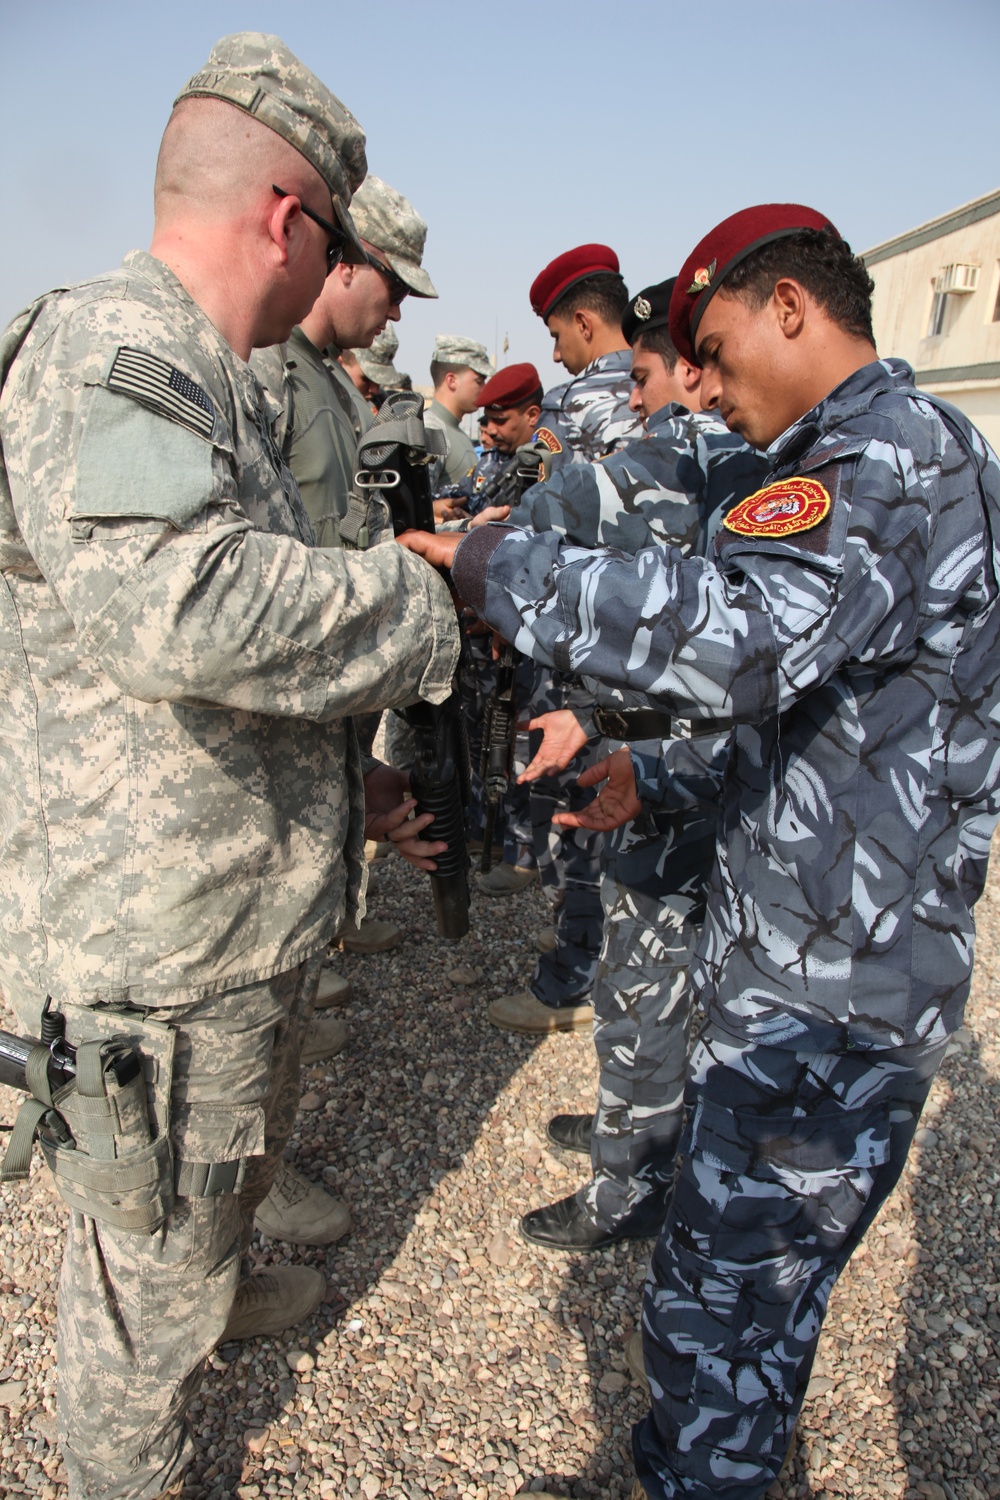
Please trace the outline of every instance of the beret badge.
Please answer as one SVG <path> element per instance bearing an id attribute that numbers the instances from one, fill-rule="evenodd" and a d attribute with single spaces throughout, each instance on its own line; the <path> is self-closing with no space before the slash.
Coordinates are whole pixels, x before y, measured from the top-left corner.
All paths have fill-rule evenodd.
<path id="1" fill-rule="evenodd" d="M 699 268 L 695 271 L 693 281 L 686 291 L 688 295 L 699 294 L 709 287 L 717 268 L 717 260 L 713 259 L 709 266 Z"/>
<path id="2" fill-rule="evenodd" d="M 633 306 L 634 315 L 640 320 L 645 321 L 649 319 L 652 313 L 652 307 L 650 302 L 644 297 L 640 295 L 635 300 Z"/>

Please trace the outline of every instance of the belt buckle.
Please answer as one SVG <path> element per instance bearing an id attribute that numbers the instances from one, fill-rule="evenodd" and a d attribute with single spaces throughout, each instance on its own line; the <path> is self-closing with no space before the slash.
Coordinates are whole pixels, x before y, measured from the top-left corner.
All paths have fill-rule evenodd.
<path id="1" fill-rule="evenodd" d="M 600 712 L 602 720 L 601 727 L 603 733 L 609 738 L 616 738 L 625 741 L 628 736 L 628 724 L 627 719 L 623 713 L 616 709 L 610 709 L 601 707 Z"/>

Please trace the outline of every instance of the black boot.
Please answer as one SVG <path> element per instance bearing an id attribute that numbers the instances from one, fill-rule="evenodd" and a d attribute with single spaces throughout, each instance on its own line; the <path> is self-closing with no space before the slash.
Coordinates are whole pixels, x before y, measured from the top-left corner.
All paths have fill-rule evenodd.
<path id="1" fill-rule="evenodd" d="M 563 1149 L 590 1156 L 591 1148 L 590 1143 L 594 1120 L 592 1115 L 559 1114 L 549 1121 L 546 1133 L 549 1140 Z"/>
<path id="2" fill-rule="evenodd" d="M 624 1224 L 610 1232 L 598 1227 L 579 1205 L 574 1194 L 553 1204 L 530 1212 L 519 1221 L 522 1237 L 532 1243 L 546 1247 L 571 1251 L 589 1251 L 601 1249 L 623 1240 L 657 1237 L 658 1227 L 644 1223 L 640 1225 Z"/>

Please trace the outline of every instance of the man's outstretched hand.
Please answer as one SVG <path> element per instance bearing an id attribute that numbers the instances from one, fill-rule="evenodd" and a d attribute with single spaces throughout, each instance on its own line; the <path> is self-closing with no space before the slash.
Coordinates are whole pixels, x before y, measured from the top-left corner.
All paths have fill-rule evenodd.
<path id="1" fill-rule="evenodd" d="M 641 813 L 642 807 L 636 795 L 636 786 L 630 753 L 626 747 L 613 752 L 611 756 L 584 771 L 578 779 L 579 786 L 588 786 L 606 783 L 597 797 L 578 813 L 566 812 L 554 814 L 552 822 L 565 827 L 578 827 L 607 832 L 633 819 Z"/>
<path id="2" fill-rule="evenodd" d="M 405 773 L 392 766 L 379 765 L 365 776 L 365 836 L 373 840 L 390 840 L 402 857 L 419 869 L 434 871 L 437 867 L 433 857 L 448 848 L 446 842 L 422 840 L 419 835 L 433 820 L 433 814 L 428 813 L 415 817 L 411 816 L 417 801 L 409 796 L 409 782 Z"/>
<path id="3" fill-rule="evenodd" d="M 570 709 L 550 711 L 529 721 L 528 730 L 542 730 L 543 738 L 541 746 L 518 779 L 519 784 L 529 783 L 553 772 L 563 770 L 573 758 L 588 742 L 588 738 Z"/>
<path id="4" fill-rule="evenodd" d="M 401 533 L 396 539 L 399 544 L 425 559 L 433 566 L 440 568 L 450 568 L 458 547 L 463 539 L 464 533 L 452 532 L 434 533 L 411 529 Z"/>

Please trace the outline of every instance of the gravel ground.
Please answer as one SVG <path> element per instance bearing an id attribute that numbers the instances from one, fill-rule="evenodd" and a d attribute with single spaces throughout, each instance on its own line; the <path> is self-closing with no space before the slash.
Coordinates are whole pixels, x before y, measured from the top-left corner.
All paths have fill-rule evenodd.
<path id="1" fill-rule="evenodd" d="M 308 1252 L 259 1240 L 253 1250 L 260 1264 L 296 1256 L 327 1271 L 330 1297 L 313 1320 L 288 1340 L 224 1346 L 215 1356 L 193 1416 L 201 1450 L 185 1493 L 190 1496 L 343 1495 L 487 1500 L 545 1486 L 578 1497 L 622 1497 L 630 1490 L 629 1428 L 643 1407 L 624 1371 L 622 1343 L 637 1321 L 647 1246 L 626 1245 L 585 1257 L 548 1254 L 520 1242 L 515 1227 L 524 1210 L 565 1194 L 579 1183 L 581 1159 L 548 1151 L 543 1130 L 550 1113 L 591 1106 L 595 1067 L 589 1038 L 565 1034 L 540 1042 L 499 1034 L 483 1018 L 486 1001 L 526 982 L 533 962 L 532 932 L 546 920 L 538 889 L 476 905 L 473 934 L 460 951 L 435 939 L 426 879 L 394 859 L 374 867 L 372 913 L 400 922 L 406 940 L 389 955 L 334 960 L 354 982 L 350 1046 L 334 1063 L 310 1069 L 290 1159 L 352 1204 L 356 1230 L 342 1245 Z M 838 1495 L 886 1500 L 964 1500 L 1000 1496 L 1000 1251 L 993 1124 L 1000 1109 L 1000 1047 L 997 1040 L 1000 951 L 1000 862 L 981 907 L 977 975 L 968 1018 L 937 1083 L 905 1178 L 835 1291 L 796 1445 L 771 1497 Z M 54 1437 L 56 1291 L 62 1212 L 38 1164 L 29 1184 L 0 1189 L 0 1493 L 56 1499 L 65 1493 Z M 0 1118 L 12 1120 L 14 1097 L 0 1088 Z"/>

